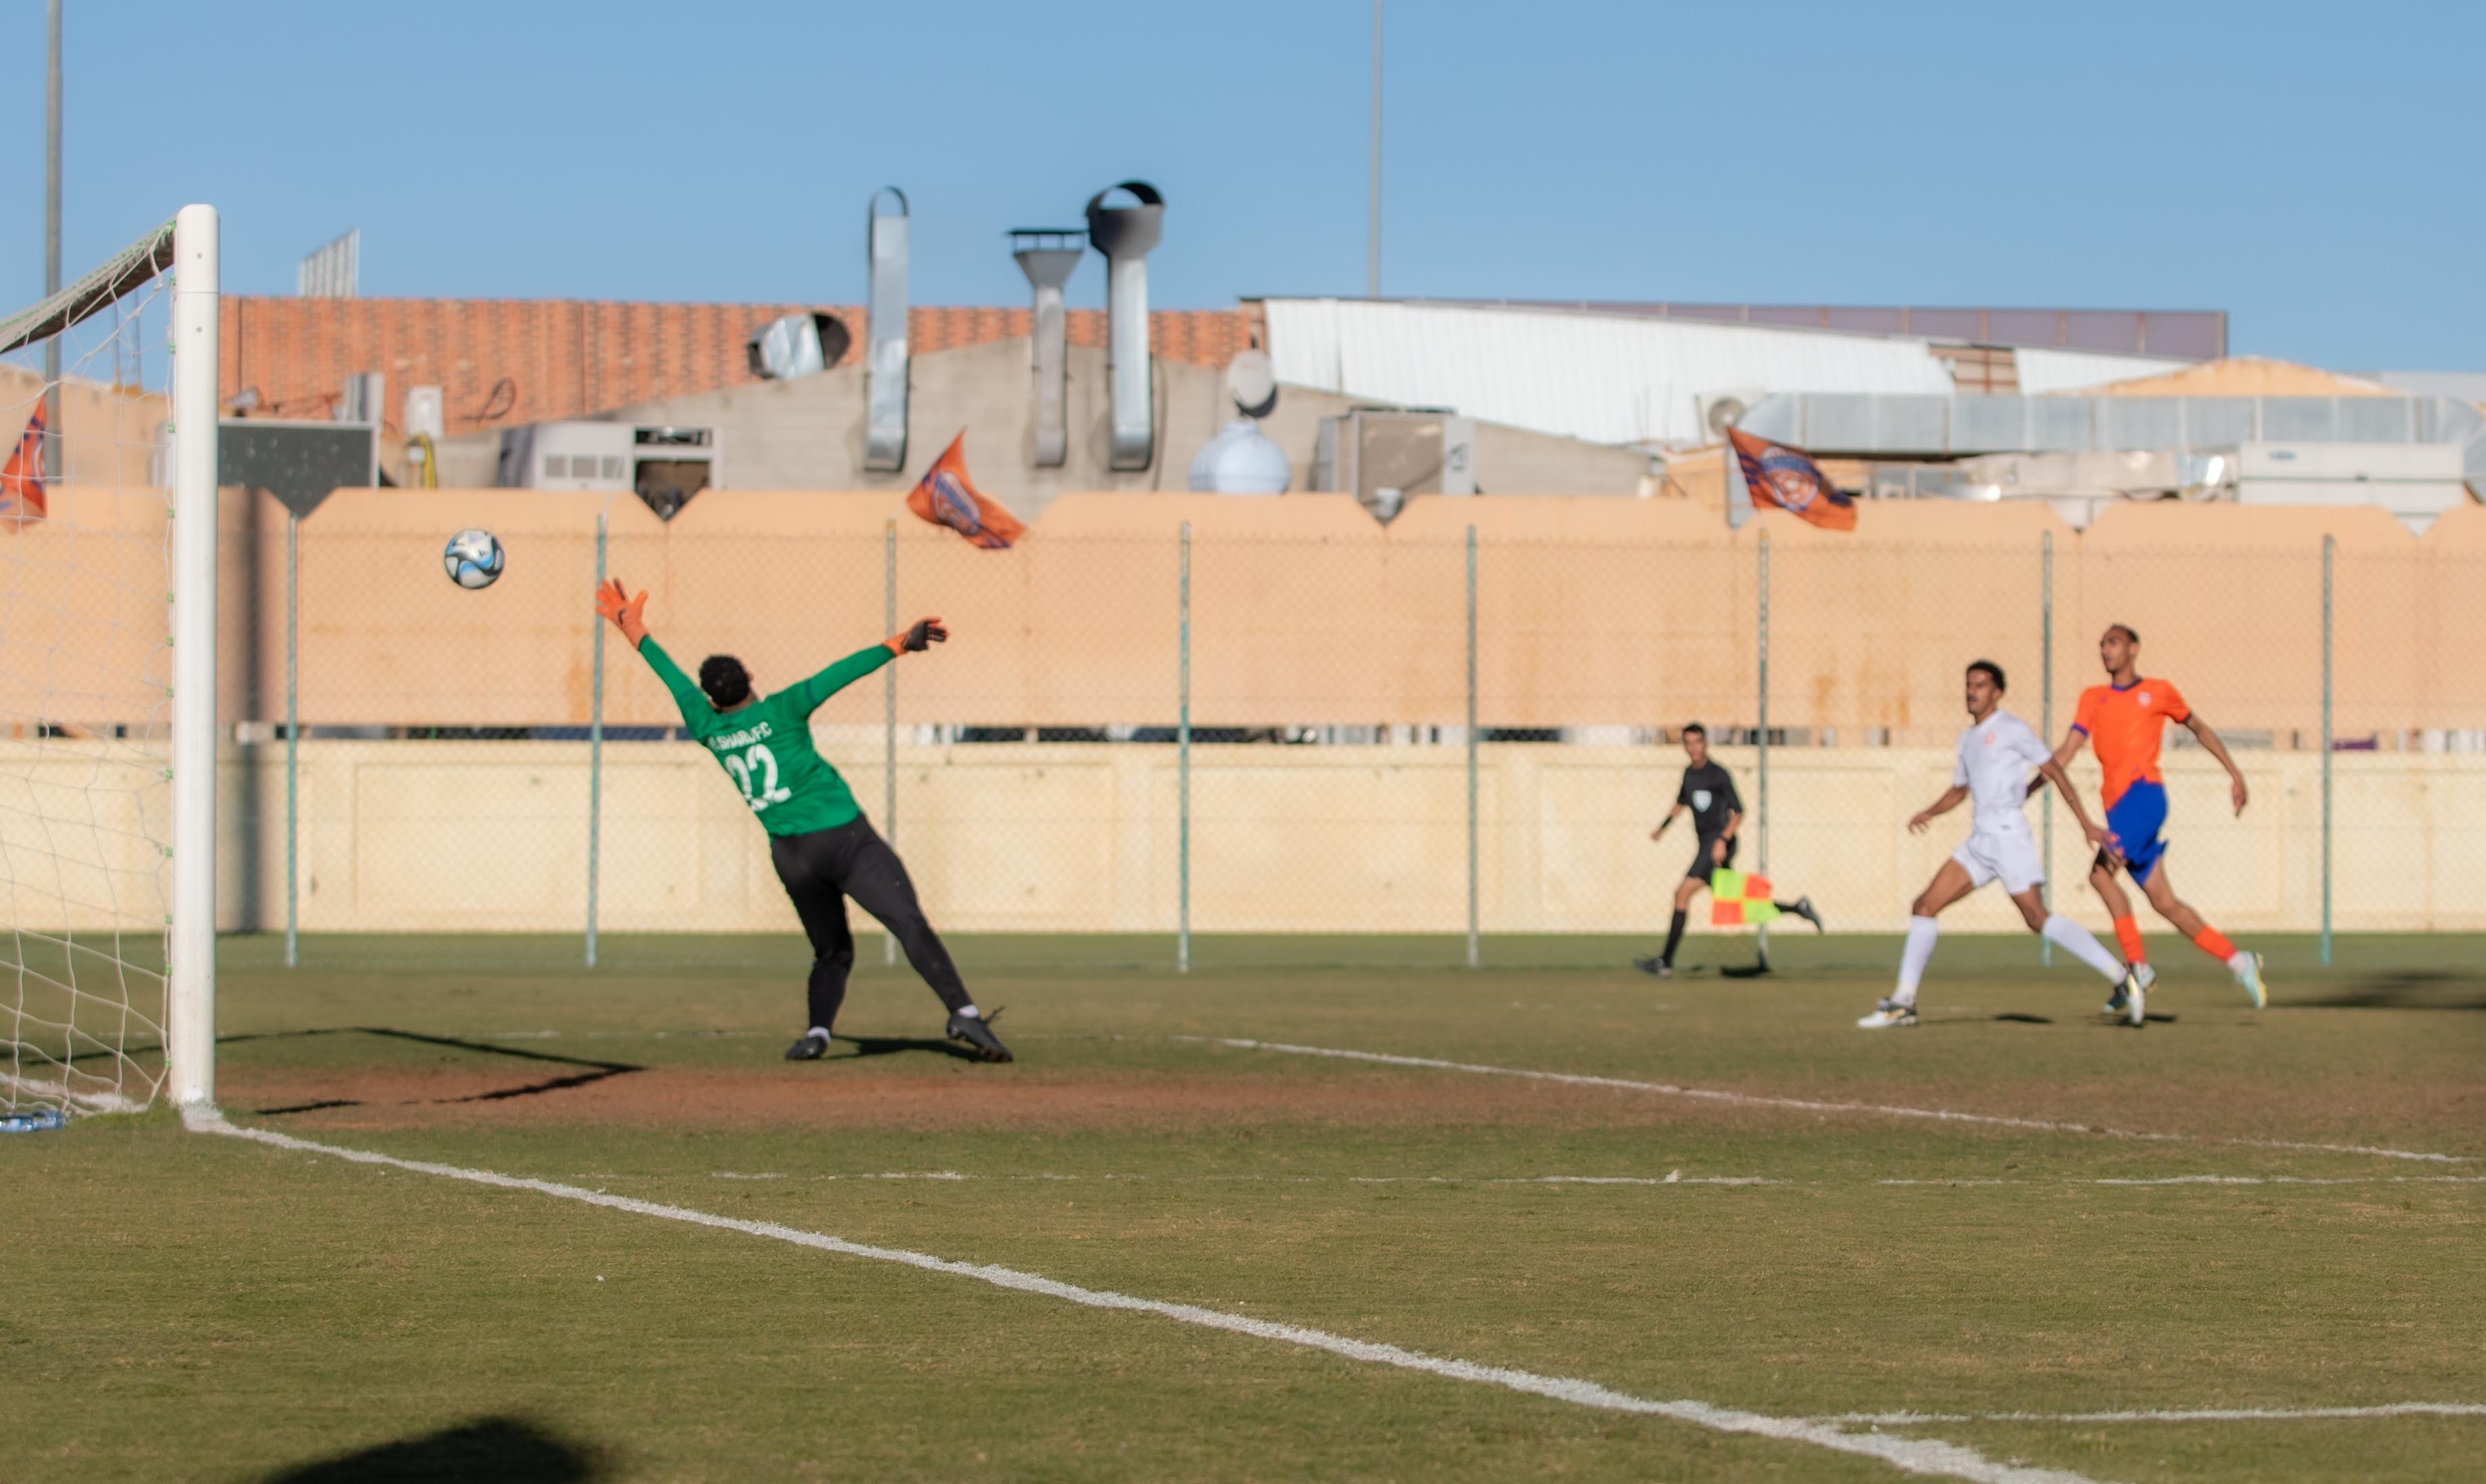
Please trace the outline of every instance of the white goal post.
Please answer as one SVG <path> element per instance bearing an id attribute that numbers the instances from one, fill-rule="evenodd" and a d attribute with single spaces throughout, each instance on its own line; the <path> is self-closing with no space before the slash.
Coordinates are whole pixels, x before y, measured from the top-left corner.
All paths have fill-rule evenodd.
<path id="1" fill-rule="evenodd" d="M 182 206 L 175 218 L 170 481 L 173 536 L 172 878 L 167 952 L 167 1068 L 170 1096 L 181 1108 L 214 1105 L 215 993 L 217 666 L 219 220 L 212 206 Z"/>
<path id="2" fill-rule="evenodd" d="M 0 317 L 0 1115 L 11 1129 L 47 1127 L 74 1114 L 139 1111 L 159 1100 L 209 1107 L 215 1098 L 215 943 L 218 756 L 217 664 L 219 279 L 217 211 L 194 204 L 43 301 Z"/>

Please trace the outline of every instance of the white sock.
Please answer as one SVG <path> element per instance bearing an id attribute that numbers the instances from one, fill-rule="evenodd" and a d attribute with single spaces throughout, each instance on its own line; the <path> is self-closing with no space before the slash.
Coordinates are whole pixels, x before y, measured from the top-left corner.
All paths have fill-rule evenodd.
<path id="1" fill-rule="evenodd" d="M 831 1032 L 822 1027 L 814 1026 L 808 1031 L 807 1037 L 817 1037 L 825 1040 L 832 1039 Z"/>
<path id="2" fill-rule="evenodd" d="M 981 1018 L 979 1008 L 971 1003 L 954 1012 L 958 1017 L 971 1020 Z"/>
<path id="3" fill-rule="evenodd" d="M 2251 955 L 2240 948 L 2225 960 L 2232 973 L 2241 976 L 2251 963 Z"/>
<path id="4" fill-rule="evenodd" d="M 1938 921 L 1930 917 L 1911 917 L 1896 987 L 1893 998 L 1902 1003 L 1913 1004 L 1924 970 L 1933 952 L 1939 930 Z"/>
<path id="5" fill-rule="evenodd" d="M 2063 948 L 2111 982 L 2120 982 L 2124 973 L 2122 964 L 2085 927 L 2058 914 L 2050 914 L 2042 923 L 2041 934 L 2045 939 Z"/>

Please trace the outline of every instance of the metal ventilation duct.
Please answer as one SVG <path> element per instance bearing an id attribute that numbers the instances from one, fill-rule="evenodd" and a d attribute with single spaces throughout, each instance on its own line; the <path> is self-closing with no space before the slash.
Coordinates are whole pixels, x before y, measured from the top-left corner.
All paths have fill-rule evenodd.
<path id="1" fill-rule="evenodd" d="M 1824 453 L 1867 457 L 1942 458 L 2003 453 L 2079 453 L 2131 450 L 2218 450 L 2252 443 L 2458 444 L 2472 490 L 2486 490 L 2486 419 L 2474 404 L 2450 397 L 2248 397 L 2213 398 L 1877 395 L 1793 393 L 1769 396 L 1737 423 L 1742 431 Z"/>
<path id="2" fill-rule="evenodd" d="M 902 191 L 893 185 L 876 193 L 868 206 L 869 347 L 866 364 L 867 422 L 864 468 L 877 473 L 902 470 L 906 453 L 909 359 L 907 319 L 908 202 Z M 883 197 L 896 198 L 897 211 L 886 215 L 879 209 Z"/>
<path id="3" fill-rule="evenodd" d="M 1011 231 L 1012 255 L 1032 287 L 1034 296 L 1031 351 L 1033 385 L 1033 465 L 1041 468 L 1059 468 L 1066 463 L 1067 444 L 1065 402 L 1066 371 L 1066 326 L 1063 289 L 1085 253 L 1085 234 L 1079 229 L 1020 229 Z"/>
<path id="4" fill-rule="evenodd" d="M 1144 470 L 1153 463 L 1154 438 L 1146 258 L 1162 237 L 1163 197 L 1151 184 L 1132 179 L 1099 192 L 1086 206 L 1090 242 L 1108 259 L 1108 377 L 1110 400 L 1109 468 L 1118 471 Z M 1103 203 L 1116 190 L 1126 192 L 1138 201 L 1137 206 L 1108 207 Z"/>

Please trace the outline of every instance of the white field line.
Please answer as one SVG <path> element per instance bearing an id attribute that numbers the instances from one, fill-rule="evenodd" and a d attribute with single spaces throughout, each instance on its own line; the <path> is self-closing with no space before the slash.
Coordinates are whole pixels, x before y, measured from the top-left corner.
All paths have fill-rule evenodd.
<path id="1" fill-rule="evenodd" d="M 1860 1181 L 1805 1180 L 1759 1176 L 1683 1176 L 1679 1170 L 1663 1177 L 1561 1174 L 1528 1176 L 1379 1175 L 1293 1175 L 1252 1173 L 1120 1173 L 901 1171 L 796 1174 L 787 1171 L 709 1171 L 707 1178 L 736 1181 L 806 1180 L 815 1182 L 1009 1182 L 1349 1184 L 1362 1185 L 1666 1187 L 1723 1186 L 1976 1188 L 2055 1185 L 2065 1187 L 2218 1187 L 2420 1185 L 2483 1185 L 2486 1175 L 2415 1175 L 2325 1177 L 2193 1174 L 2153 1178 L 2069 1177 L 2058 1179 L 1930 1178 L 1887 1178 Z"/>
<path id="2" fill-rule="evenodd" d="M 1704 1088 L 1646 1081 L 1520 1068 L 1357 1050 L 1307 1046 L 1241 1038 L 1171 1035 L 1163 1039 L 1213 1046 L 1629 1090 L 1721 1103 L 1821 1113 L 1848 1113 L 2152 1141 L 2189 1142 L 2370 1156 L 2414 1161 L 2468 1163 L 2469 1157 L 2371 1146 L 2245 1139 L 2216 1139 L 2182 1134 L 2132 1131 L 2060 1121 L 1856 1102 L 1818 1100 Z"/>
<path id="3" fill-rule="evenodd" d="M 2486 1403 L 2397 1403 L 2367 1406 L 2314 1407 L 2296 1409 L 2224 1409 L 2125 1411 L 2069 1414 L 2015 1412 L 1974 1414 L 1922 1414 L 1919 1413 L 1855 1414 L 1814 1419 L 1834 1425 L 1911 1426 L 1929 1423 L 2025 1422 L 2074 1425 L 2142 1422 L 2168 1423 L 2383 1418 L 2418 1415 L 2486 1416 Z"/>
<path id="4" fill-rule="evenodd" d="M 88 1091 L 70 1088 L 63 1079 L 40 1080 L 10 1073 L 0 1073 L 0 1086 L 37 1098 L 65 1100 L 92 1113 L 132 1113 L 143 1112 L 146 1105 L 117 1092 L 105 1090 Z"/>
<path id="5" fill-rule="evenodd" d="M 651 1202 L 568 1185 L 333 1145 L 231 1123 L 213 1110 L 188 1110 L 184 1115 L 191 1128 L 295 1151 L 564 1199 L 642 1216 L 747 1234 L 842 1255 L 901 1265 L 1102 1309 L 1151 1314 L 1177 1322 L 1315 1350 L 1364 1363 L 1385 1365 L 1609 1412 L 1667 1417 L 1724 1433 L 1751 1435 L 1880 1460 L 1904 1472 L 1974 1481 L 1977 1484 L 2098 1484 L 2076 1472 L 1999 1462 L 1970 1448 L 1936 1440 L 1850 1431 L 1838 1424 L 1767 1415 L 1689 1400 L 1659 1400 L 1619 1392 L 1591 1382 L 1440 1357 L 1305 1327 L 1080 1286 L 1005 1267 L 953 1261 L 916 1251 L 868 1245 L 787 1226 Z"/>

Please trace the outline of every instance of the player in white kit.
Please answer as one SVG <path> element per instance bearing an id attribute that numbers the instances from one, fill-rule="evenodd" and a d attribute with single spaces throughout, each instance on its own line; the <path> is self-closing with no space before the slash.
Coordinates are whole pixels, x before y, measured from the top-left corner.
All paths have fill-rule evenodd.
<path id="1" fill-rule="evenodd" d="M 1980 659 L 1966 668 L 1965 700 L 1972 724 L 1960 735 L 1951 787 L 1908 824 L 1918 834 L 1965 799 L 1973 800 L 1973 831 L 1914 902 L 1895 992 L 1857 1025 L 1874 1029 L 1915 1024 L 1918 987 L 1937 940 L 1939 912 L 1989 882 L 2000 879 L 2031 930 L 2062 947 L 2129 995 L 2131 1023 L 2141 1024 L 2141 990 L 2132 974 L 2084 927 L 2047 910 L 2041 892 L 2045 873 L 2024 811 L 2031 767 L 2062 794 L 2089 841 L 2112 854 L 2114 837 L 2090 818 L 2047 745 L 2025 723 L 1998 708 L 2006 684 L 2001 667 Z"/>

